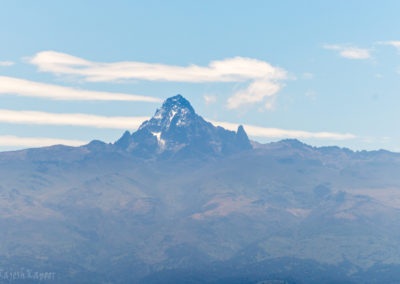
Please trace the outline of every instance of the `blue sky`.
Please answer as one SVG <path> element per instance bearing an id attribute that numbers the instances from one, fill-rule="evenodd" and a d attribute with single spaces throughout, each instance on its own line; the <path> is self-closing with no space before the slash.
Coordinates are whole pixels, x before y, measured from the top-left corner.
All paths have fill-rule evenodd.
<path id="1" fill-rule="evenodd" d="M 164 99 L 179 93 L 188 98 L 200 116 L 231 129 L 242 123 L 252 139 L 262 142 L 275 141 L 290 137 L 299 139 L 312 145 L 337 145 L 357 150 L 387 149 L 400 152 L 400 133 L 398 129 L 400 97 L 400 21 L 398 17 L 400 1 L 294 1 L 22 1 L 1 1 L 0 10 L 0 150 L 9 150 L 58 143 L 76 145 L 95 139 L 111 142 L 119 138 L 127 127 L 131 132 L 147 117 L 151 116 Z"/>

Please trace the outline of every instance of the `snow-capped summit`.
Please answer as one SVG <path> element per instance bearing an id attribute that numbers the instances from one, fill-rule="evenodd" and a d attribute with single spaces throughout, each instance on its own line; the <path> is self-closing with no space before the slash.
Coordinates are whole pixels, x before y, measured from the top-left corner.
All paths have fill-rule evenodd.
<path id="1" fill-rule="evenodd" d="M 114 144 L 118 147 L 141 156 L 146 157 L 161 154 L 164 156 L 179 155 L 188 156 L 205 154 L 218 155 L 224 155 L 246 150 L 251 148 L 250 142 L 242 126 L 240 126 L 237 132 L 230 131 L 221 127 L 217 127 L 206 121 L 200 116 L 196 114 L 190 103 L 182 95 L 177 95 L 166 100 L 151 119 L 143 123 L 135 133 L 131 134 L 127 132 Z"/>
<path id="2" fill-rule="evenodd" d="M 158 126 L 164 129 L 168 129 L 171 125 L 180 127 L 187 126 L 191 123 L 196 115 L 194 109 L 186 99 L 182 96 L 178 94 L 179 95 L 169 98 L 163 103 L 162 107 L 158 109 L 152 119 L 142 124 L 139 129 L 151 126 Z"/>

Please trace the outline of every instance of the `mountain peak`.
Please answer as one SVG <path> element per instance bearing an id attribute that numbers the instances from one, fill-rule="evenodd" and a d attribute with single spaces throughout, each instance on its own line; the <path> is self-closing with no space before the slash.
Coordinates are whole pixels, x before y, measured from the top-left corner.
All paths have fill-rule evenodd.
<path id="1" fill-rule="evenodd" d="M 155 128 L 159 128 L 166 129 L 171 127 L 171 125 L 175 127 L 181 127 L 189 125 L 193 119 L 197 116 L 194 110 L 189 101 L 185 99 L 182 95 L 178 94 L 165 100 L 161 107 L 156 111 L 154 115 L 150 120 L 145 122 L 140 126 L 139 130 L 148 127 Z M 158 133 L 161 129 L 157 129 Z"/>
<path id="2" fill-rule="evenodd" d="M 175 96 L 171 97 L 164 101 L 163 105 L 162 105 L 161 109 L 167 110 L 174 109 L 178 109 L 178 108 L 182 109 L 186 109 L 190 112 L 194 113 L 195 112 L 189 101 L 185 99 L 182 95 L 178 94 Z"/>
<path id="3" fill-rule="evenodd" d="M 196 114 L 189 101 L 179 94 L 165 100 L 161 107 L 157 110 L 152 118 L 142 123 L 138 130 L 130 135 L 126 133 L 115 144 L 119 147 L 142 156 L 151 156 L 162 153 L 168 156 L 177 154 L 187 156 L 197 156 L 200 154 L 223 155 L 233 153 L 251 148 L 250 142 L 242 126 L 239 127 L 237 132 L 227 130 L 221 127 L 217 127 L 206 121 L 200 116 Z"/>

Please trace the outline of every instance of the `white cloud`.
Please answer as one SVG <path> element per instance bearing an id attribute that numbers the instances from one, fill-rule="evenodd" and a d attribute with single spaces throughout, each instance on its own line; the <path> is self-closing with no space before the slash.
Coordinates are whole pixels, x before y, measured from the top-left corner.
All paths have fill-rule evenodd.
<path id="1" fill-rule="evenodd" d="M 28 59 L 30 63 L 38 66 L 39 71 L 80 76 L 89 81 L 112 81 L 132 79 L 136 79 L 154 81 L 165 81 L 198 83 L 211 82 L 250 82 L 250 85 L 245 89 L 237 92 L 228 103 L 228 108 L 236 108 L 243 104 L 260 102 L 266 97 L 276 94 L 283 85 L 277 82 L 287 79 L 287 73 L 284 69 L 272 66 L 267 62 L 251 58 L 235 57 L 222 60 L 212 61 L 206 66 L 191 65 L 187 66 L 177 66 L 153 63 L 137 62 L 121 62 L 109 63 L 93 62 L 67 54 L 53 51 L 43 51 Z"/>
<path id="2" fill-rule="evenodd" d="M 160 102 L 161 100 L 157 98 L 128 94 L 83 90 L 75 88 L 61 86 L 50 84 L 35 82 L 17 78 L 0 76 L 0 94 L 14 94 L 14 95 L 31 97 L 48 98 L 56 100 L 91 100 L 114 101 L 132 101 L 155 102 Z"/>
<path id="3" fill-rule="evenodd" d="M 277 82 L 272 81 L 268 80 L 256 80 L 249 85 L 246 89 L 236 92 L 233 96 L 228 99 L 227 108 L 233 109 L 237 108 L 243 104 L 252 104 L 258 102 L 263 101 L 265 97 L 271 97 L 275 95 L 283 86 L 283 85 Z M 266 103 L 266 108 L 272 108 L 271 100 Z"/>
<path id="4" fill-rule="evenodd" d="M 0 146 L 13 147 L 39 147 L 55 145 L 59 145 L 59 144 L 71 146 L 80 146 L 88 143 L 87 141 L 71 140 L 64 139 L 46 138 L 37 138 L 39 137 L 31 138 L 27 137 L 7 136 L 0 136 Z"/>
<path id="5" fill-rule="evenodd" d="M 14 65 L 14 62 L 8 61 L 0 61 L 0 66 L 2 67 L 6 67 Z"/>
<path id="6" fill-rule="evenodd" d="M 212 95 L 203 95 L 203 97 L 205 101 L 206 105 L 207 104 L 215 103 L 216 101 L 216 97 Z"/>
<path id="7" fill-rule="evenodd" d="M 141 123 L 150 117 L 120 117 L 116 116 L 112 117 L 76 113 L 74 114 L 67 114 L 51 113 L 35 111 L 20 111 L 0 109 L 0 122 L 5 123 L 27 124 L 46 125 L 58 125 L 81 126 L 100 128 L 123 129 L 135 129 L 139 127 Z"/>
<path id="8" fill-rule="evenodd" d="M 325 50 L 326 49 L 335 50 L 339 51 L 339 55 L 342 57 L 350 59 L 367 59 L 371 58 L 370 51 L 367 49 L 344 45 L 324 45 Z"/>
<path id="9" fill-rule="evenodd" d="M 243 124 L 244 129 L 249 136 L 256 137 L 279 138 L 292 138 L 305 139 L 306 138 L 324 139 L 340 140 L 353 139 L 357 136 L 348 133 L 344 134 L 340 133 L 324 132 L 312 132 L 297 130 L 288 130 L 276 128 L 267 128 L 258 126 Z M 225 122 L 210 121 L 215 125 L 217 125 L 231 130 L 236 131 L 239 125 L 240 124 Z"/>
<path id="10" fill-rule="evenodd" d="M 282 69 L 271 66 L 269 63 L 255 59 L 238 57 L 217 61 L 213 61 L 206 67 L 191 65 L 185 67 L 152 63 L 136 62 L 126 62 L 106 63 L 92 62 L 63 53 L 51 51 L 43 51 L 30 58 L 29 62 L 38 66 L 40 71 L 56 73 L 57 74 L 69 74 L 83 76 L 89 81 L 112 81 L 122 79 L 138 79 L 154 81 L 196 82 L 231 82 L 244 81 L 250 79 L 282 79 L 286 78 L 286 72 Z"/>
<path id="11" fill-rule="evenodd" d="M 400 54 L 400 41 L 383 41 L 381 42 L 377 42 L 377 44 L 384 45 L 390 45 L 396 48 Z"/>
<path id="12" fill-rule="evenodd" d="M 76 114 L 63 114 L 31 111 L 0 110 L 0 122 L 5 123 L 30 124 L 49 125 L 64 125 L 81 126 L 101 128 L 125 129 L 137 129 L 144 121 L 149 119 L 149 117 L 113 117 L 93 115 L 74 113 Z M 287 130 L 276 128 L 268 128 L 257 126 L 244 124 L 245 129 L 249 136 L 258 137 L 281 138 L 310 138 L 327 139 L 340 140 L 357 138 L 351 134 L 346 134 L 326 132 L 311 132 L 296 130 Z M 221 122 L 209 120 L 212 124 L 236 131 L 239 124 L 225 122 Z"/>

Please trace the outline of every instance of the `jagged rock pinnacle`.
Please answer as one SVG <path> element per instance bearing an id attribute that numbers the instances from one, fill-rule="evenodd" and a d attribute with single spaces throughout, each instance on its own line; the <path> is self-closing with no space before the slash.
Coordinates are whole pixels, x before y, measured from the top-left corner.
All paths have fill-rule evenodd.
<path id="1" fill-rule="evenodd" d="M 239 127 L 237 132 L 230 131 L 220 127 L 216 127 L 199 116 L 195 112 L 189 101 L 185 99 L 182 95 L 176 95 L 165 100 L 161 107 L 157 110 L 152 118 L 141 125 L 137 131 L 131 134 L 126 133 L 115 143 L 118 147 L 141 156 L 166 155 L 174 155 L 179 153 L 184 156 L 191 155 L 224 155 L 244 150 L 251 149 L 251 144 L 242 126 Z"/>

